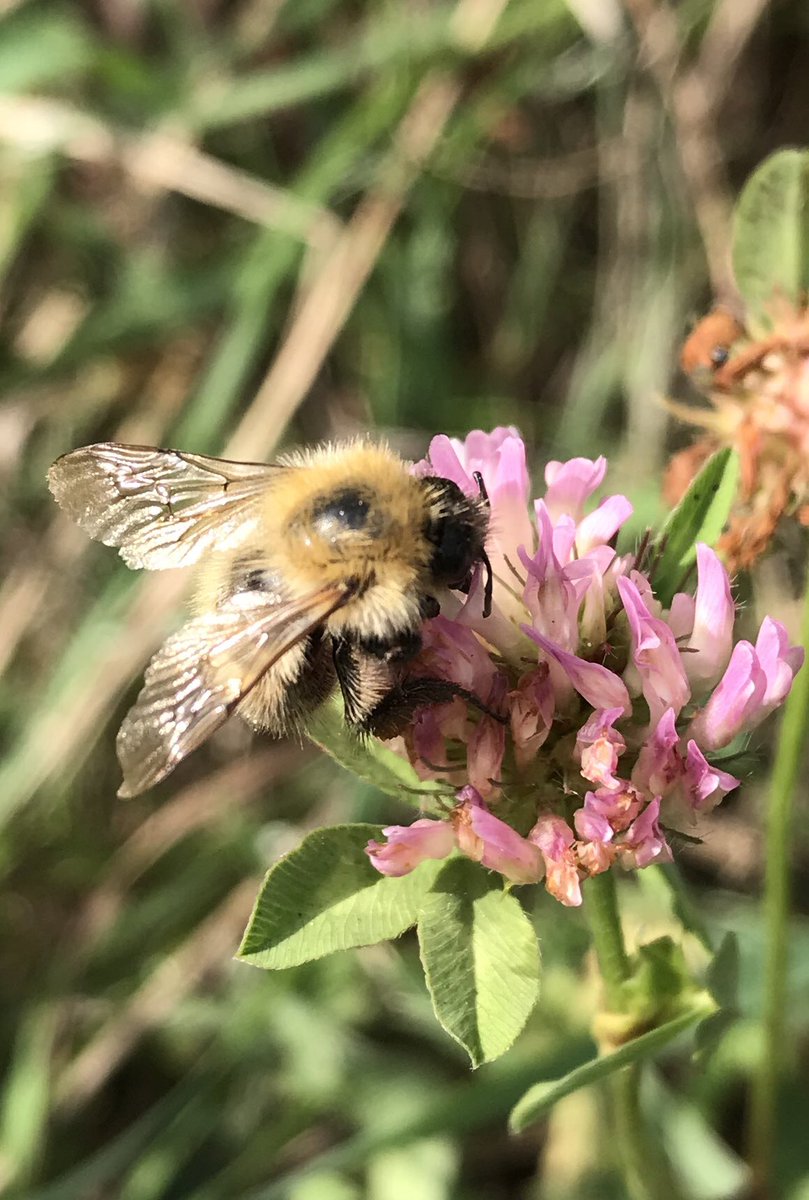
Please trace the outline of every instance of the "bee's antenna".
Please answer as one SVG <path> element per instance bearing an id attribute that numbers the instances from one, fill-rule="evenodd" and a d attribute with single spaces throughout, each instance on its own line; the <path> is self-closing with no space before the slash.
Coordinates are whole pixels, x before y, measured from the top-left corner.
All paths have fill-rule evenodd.
<path id="1" fill-rule="evenodd" d="M 489 497 L 483 477 L 480 471 L 475 471 L 471 474 L 477 485 L 482 498 L 487 505 L 490 505 Z"/>
<path id="2" fill-rule="evenodd" d="M 493 575 L 490 561 L 485 550 L 481 550 L 480 558 L 486 569 L 487 576 L 484 593 L 483 616 L 487 618 L 491 614 L 493 590 Z M 478 487 L 481 497 L 487 506 L 491 507 L 489 497 L 481 471 L 473 471 L 472 476 Z"/>
<path id="3" fill-rule="evenodd" d="M 486 580 L 484 592 L 484 600 L 482 614 L 485 619 L 491 615 L 493 591 L 493 574 L 491 564 L 485 550 L 481 550 L 481 560 L 485 567 L 486 571 Z"/>

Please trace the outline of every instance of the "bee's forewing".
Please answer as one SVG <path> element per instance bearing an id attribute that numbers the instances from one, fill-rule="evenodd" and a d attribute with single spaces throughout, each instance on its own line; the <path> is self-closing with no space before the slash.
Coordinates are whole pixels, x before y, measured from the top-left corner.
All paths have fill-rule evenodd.
<path id="1" fill-rule="evenodd" d="M 144 687 L 122 725 L 117 738 L 117 750 L 124 777 L 119 796 L 133 797 L 163 779 L 188 755 L 220 727 L 273 663 L 321 624 L 351 596 L 350 588 L 335 584 L 299 599 L 286 599 L 269 592 L 239 592 L 212 612 L 192 619 L 171 636 L 153 658 L 146 671 Z"/>
<path id="2" fill-rule="evenodd" d="M 128 566 L 155 569 L 185 566 L 196 562 L 206 550 L 233 547 L 251 533 L 259 518 L 261 499 L 281 468 L 262 464 L 240 463 L 177 451 L 112 443 L 101 443 L 77 449 L 59 458 L 49 470 L 49 486 L 57 502 L 91 537 L 117 548 Z"/>

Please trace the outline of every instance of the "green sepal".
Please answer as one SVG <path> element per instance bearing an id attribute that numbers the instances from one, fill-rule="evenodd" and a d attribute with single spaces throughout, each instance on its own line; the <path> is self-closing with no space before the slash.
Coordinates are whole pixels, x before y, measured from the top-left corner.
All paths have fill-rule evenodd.
<path id="1" fill-rule="evenodd" d="M 727 447 L 718 451 L 707 461 L 667 520 L 655 543 L 656 553 L 654 557 L 653 582 L 656 594 L 664 607 L 668 607 L 675 593 L 685 584 L 688 574 L 696 560 L 696 544 L 700 541 L 712 547 L 718 540 L 726 524 L 737 494 L 740 466 L 737 452 Z"/>

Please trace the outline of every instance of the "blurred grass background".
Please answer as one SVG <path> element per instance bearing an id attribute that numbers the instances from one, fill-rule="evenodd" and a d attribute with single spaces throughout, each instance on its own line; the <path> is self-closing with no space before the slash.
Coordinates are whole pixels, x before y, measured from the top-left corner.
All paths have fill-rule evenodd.
<path id="1" fill-rule="evenodd" d="M 139 578 L 61 519 L 43 485 L 50 460 L 76 445 L 106 438 L 260 459 L 283 445 L 377 429 L 406 454 L 420 457 L 432 433 L 517 423 L 536 462 L 573 454 L 612 456 L 612 484 L 633 496 L 640 526 L 660 515 L 660 471 L 675 440 L 659 396 L 690 396 L 675 359 L 690 320 L 733 292 L 727 257 L 731 203 L 745 176 L 769 150 L 808 139 L 809 11 L 802 0 L 507 0 L 84 0 L 0 0 L 0 747 L 2 918 L 0 925 L 0 1189 L 24 1200 L 506 1200 L 621 1200 L 600 1095 L 586 1091 L 562 1103 L 546 1126 L 515 1140 L 503 1132 L 507 1110 L 533 1080 L 565 1071 L 586 1055 L 593 998 L 580 916 L 538 899 L 545 966 L 544 997 L 529 1030 L 505 1059 L 474 1074 L 432 1020 L 413 944 L 379 947 L 273 976 L 231 962 L 263 869 L 311 826 L 350 819 L 394 820 L 402 814 L 309 749 L 254 739 L 233 723 L 150 796 L 120 803 L 113 738 L 146 660 L 175 618 L 185 583 L 168 574 Z M 698 1200 L 744 1195 L 743 1134 L 747 1082 L 757 1051 L 761 794 L 753 781 L 688 860 L 699 904 L 716 930 L 737 929 L 743 946 L 743 1017 L 700 1068 L 673 1055 L 648 1103 L 690 1175 L 684 1193 Z M 795 917 L 791 1017 L 799 1051 L 785 1084 L 777 1196 L 808 1197 L 809 924 Z M 668 926 L 667 901 L 649 872 L 624 890 L 644 937 Z M 793 619 L 786 552 L 766 564 L 759 585 L 776 616 Z M 799 861 L 806 863 L 807 805 L 795 830 Z"/>

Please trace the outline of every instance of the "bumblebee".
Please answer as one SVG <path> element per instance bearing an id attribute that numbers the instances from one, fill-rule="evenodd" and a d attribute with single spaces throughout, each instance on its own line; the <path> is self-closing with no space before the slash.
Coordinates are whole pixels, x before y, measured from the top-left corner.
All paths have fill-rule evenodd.
<path id="1" fill-rule="evenodd" d="M 129 568 L 160 569 L 199 565 L 192 617 L 164 643 L 147 667 L 143 689 L 122 724 L 116 743 L 124 779 L 118 795 L 135 796 L 163 779 L 236 711 L 254 728 L 277 736 L 300 731 L 311 713 L 339 685 L 347 724 L 361 735 L 395 736 L 420 706 L 460 697 L 488 713 L 479 699 L 447 680 L 406 677 L 406 664 L 420 651 L 423 621 L 438 614 L 445 589 L 467 590 L 478 567 L 486 568 L 484 614 L 491 609 L 492 578 L 485 547 L 489 518 L 488 501 L 479 475 L 480 495 L 468 496 L 450 479 L 417 475 L 388 447 L 363 440 L 298 452 L 271 465 L 230 461 L 173 450 L 113 443 L 91 445 L 61 456 L 49 470 L 49 486 L 58 504 L 92 537 L 117 549 Z"/>

